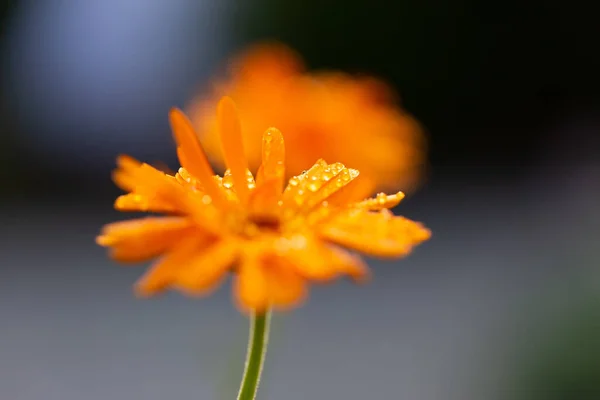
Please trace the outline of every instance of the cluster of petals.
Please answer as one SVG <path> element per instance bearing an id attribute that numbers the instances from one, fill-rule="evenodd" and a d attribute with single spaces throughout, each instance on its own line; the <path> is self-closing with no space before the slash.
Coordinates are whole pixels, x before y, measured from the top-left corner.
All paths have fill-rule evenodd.
<path id="1" fill-rule="evenodd" d="M 178 109 L 171 109 L 170 119 L 181 167 L 175 174 L 169 174 L 126 156 L 119 157 L 113 179 L 127 193 L 117 198 L 115 208 L 122 211 L 150 212 L 152 216 L 112 223 L 105 226 L 97 240 L 100 245 L 110 248 L 111 257 L 122 262 L 140 262 L 157 259 L 135 285 L 138 294 L 146 297 L 172 288 L 192 296 L 209 294 L 230 275 L 234 276 L 233 291 L 236 304 L 244 311 L 263 311 L 270 307 L 288 308 L 302 303 L 311 282 L 326 282 L 344 275 L 362 282 L 370 272 L 356 252 L 379 257 L 400 257 L 409 253 L 414 246 L 429 238 L 431 232 L 420 224 L 392 213 L 389 209 L 397 205 L 404 196 L 401 192 L 390 195 L 380 194 L 365 200 L 359 172 L 338 162 L 330 164 L 321 159 L 297 176 L 287 179 L 284 140 L 280 130 L 271 127 L 263 133 L 260 148 L 261 161 L 254 175 L 245 153 L 240 116 L 231 98 L 225 96 L 218 104 L 215 118 L 226 171 L 223 176 L 215 175 L 191 121 Z"/>

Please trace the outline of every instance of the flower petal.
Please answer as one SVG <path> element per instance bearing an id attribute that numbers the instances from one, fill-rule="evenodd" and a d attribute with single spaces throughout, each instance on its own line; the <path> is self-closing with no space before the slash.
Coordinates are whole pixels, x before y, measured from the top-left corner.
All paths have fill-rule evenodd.
<path id="1" fill-rule="evenodd" d="M 176 244 L 171 251 L 167 253 L 163 258 L 156 263 L 136 282 L 135 287 L 136 294 L 143 297 L 151 296 L 164 290 L 173 283 L 179 272 L 186 267 L 187 263 L 207 245 L 206 241 L 195 237 L 187 237 Z"/>
<path id="2" fill-rule="evenodd" d="M 262 143 L 262 163 L 259 169 L 259 173 L 258 178 L 260 178 L 259 183 L 273 180 L 277 182 L 276 189 L 277 189 L 276 194 L 281 195 L 283 188 L 285 176 L 285 146 L 283 137 L 280 131 L 275 128 L 270 128 L 263 134 Z"/>
<path id="3" fill-rule="evenodd" d="M 235 293 L 238 304 L 241 308 L 248 311 L 253 310 L 259 312 L 269 307 L 287 308 L 295 305 L 303 301 L 307 292 L 306 284 L 304 278 L 288 265 L 284 259 L 268 254 L 246 254 L 241 263 L 235 283 Z"/>
<path id="4" fill-rule="evenodd" d="M 116 200 L 114 204 L 115 209 L 120 211 L 129 212 L 138 211 L 145 212 L 174 213 L 180 211 L 173 205 L 164 200 L 154 196 L 148 196 L 135 193 L 131 193 L 119 196 Z"/>
<path id="5" fill-rule="evenodd" d="M 183 167 L 184 167 L 199 180 L 205 190 L 206 194 L 210 196 L 213 202 L 219 207 L 226 207 L 227 203 L 224 195 L 216 183 L 213 177 L 215 175 L 199 142 L 196 134 L 190 121 L 180 109 L 173 108 L 170 113 L 170 120 L 175 139 L 178 145 L 178 154 Z"/>
<path id="6" fill-rule="evenodd" d="M 194 295 L 202 295 L 207 294 L 221 282 L 229 269 L 238 257 L 239 247 L 237 241 L 228 239 L 223 239 L 212 245 L 196 255 L 187 261 L 185 267 L 180 270 L 174 280 L 174 285 L 179 289 L 186 293 Z"/>
<path id="7" fill-rule="evenodd" d="M 363 281 L 368 277 L 369 272 L 368 268 L 359 257 L 353 256 L 347 252 L 331 245 L 327 245 L 317 238 L 309 235 L 296 235 L 289 238 L 281 238 L 276 242 L 275 247 L 276 253 L 282 258 L 286 260 L 290 267 L 306 279 L 321 281 L 329 281 L 336 278 L 341 275 L 347 274 L 357 281 Z"/>
<path id="8" fill-rule="evenodd" d="M 237 302 L 241 309 L 260 311 L 264 310 L 269 306 L 268 295 L 268 283 L 266 278 L 264 269 L 258 257 L 245 254 L 238 268 L 238 272 L 234 284 L 234 291 Z"/>
<path id="9" fill-rule="evenodd" d="M 307 293 L 307 289 L 305 279 L 280 259 L 276 257 L 267 257 L 264 272 L 267 283 L 267 289 L 269 301 L 274 307 L 281 308 L 288 308 L 296 305 L 304 301 Z"/>
<path id="10" fill-rule="evenodd" d="M 190 208 L 187 202 L 186 190 L 180 185 L 174 177 L 167 175 L 151 166 L 147 164 L 139 162 L 127 156 L 120 156 L 117 160 L 118 167 L 113 173 L 113 179 L 118 186 L 140 197 L 132 197 L 115 203 L 116 209 L 128 209 L 132 207 L 131 211 L 146 211 L 146 206 L 148 211 L 161 211 L 167 209 L 171 212 L 177 211 L 184 212 Z M 155 205 L 157 209 L 153 208 Z"/>
<path id="11" fill-rule="evenodd" d="M 392 208 L 398 205 L 402 200 L 405 196 L 403 192 L 398 192 L 392 195 L 387 195 L 384 193 L 378 193 L 375 198 L 370 198 L 350 205 L 350 207 L 361 208 L 366 210 L 375 211 Z"/>
<path id="12" fill-rule="evenodd" d="M 319 235 L 324 239 L 374 256 L 387 257 L 396 257 L 408 254 L 413 247 L 430 237 L 430 231 L 418 223 L 399 216 L 394 216 L 388 209 L 377 212 L 372 212 L 361 209 L 349 209 L 338 213 L 321 224 L 318 228 Z"/>
<path id="13" fill-rule="evenodd" d="M 311 209 L 321 204 L 331 196 L 345 186 L 354 180 L 359 174 L 357 170 L 347 168 L 341 163 L 328 164 L 323 160 L 319 160 L 310 169 L 302 174 L 290 179 L 282 197 L 283 207 L 287 212 L 286 218 L 289 218 L 299 211 L 307 212 Z"/>
<path id="14" fill-rule="evenodd" d="M 100 236 L 96 240 L 98 244 L 111 248 L 111 257 L 121 262 L 139 262 L 153 258 L 167 251 L 177 243 L 180 238 L 193 229 L 189 220 L 181 217 L 148 217 L 146 218 L 117 222 L 105 226 Z"/>
<path id="15" fill-rule="evenodd" d="M 241 124 L 235 104 L 231 98 L 225 96 L 220 100 L 217 110 L 217 115 L 218 127 L 223 150 L 223 154 L 226 164 L 232 175 L 234 187 L 240 201 L 244 204 L 247 202 L 249 193 L 247 177 L 248 165 L 244 150 L 242 138 Z"/>
<path id="16" fill-rule="evenodd" d="M 353 202 L 361 201 L 369 197 L 373 193 L 375 186 L 375 182 L 362 174 L 361 174 L 350 182 L 345 186 L 330 196 L 327 200 L 329 205 L 338 206 L 345 206 Z"/>

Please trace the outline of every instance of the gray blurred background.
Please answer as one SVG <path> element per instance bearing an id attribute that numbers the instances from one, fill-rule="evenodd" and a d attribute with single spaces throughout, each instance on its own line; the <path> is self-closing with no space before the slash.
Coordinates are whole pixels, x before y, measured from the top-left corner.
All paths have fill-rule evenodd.
<path id="1" fill-rule="evenodd" d="M 360 288 L 345 282 L 315 289 L 304 308 L 276 317 L 260 399 L 579 400 L 600 399 L 600 149 L 599 30 L 593 11 L 562 2 L 451 2 L 306 0 L 302 2 L 187 0 L 24 0 L 1 1 L 0 134 L 0 400 L 157 399 L 234 399 L 245 352 L 247 321 L 232 307 L 228 287 L 202 302 L 175 295 L 144 301 L 135 299 L 130 288 L 143 269 L 117 267 L 93 241 L 102 224 L 123 217 L 110 209 L 117 193 L 109 176 L 117 153 L 128 153 L 147 161 L 163 160 L 176 167 L 167 118 L 170 106 L 184 106 L 236 50 L 259 39 L 278 39 L 298 49 L 312 68 L 332 68 L 381 76 L 400 92 L 404 106 L 426 126 L 430 142 L 431 171 L 423 188 L 406 200 L 396 211 L 428 224 L 435 236 L 401 263 L 373 261 L 374 281 Z"/>

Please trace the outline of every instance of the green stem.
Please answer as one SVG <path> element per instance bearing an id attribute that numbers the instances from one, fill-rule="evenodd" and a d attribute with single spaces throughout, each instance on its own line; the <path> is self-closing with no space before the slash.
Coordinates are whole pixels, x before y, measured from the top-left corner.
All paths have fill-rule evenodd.
<path id="1" fill-rule="evenodd" d="M 270 310 L 260 314 L 252 313 L 250 323 L 250 332 L 244 372 L 238 395 L 237 400 L 255 400 L 260 379 L 267 348 L 269 334 L 269 330 L 271 314 Z"/>

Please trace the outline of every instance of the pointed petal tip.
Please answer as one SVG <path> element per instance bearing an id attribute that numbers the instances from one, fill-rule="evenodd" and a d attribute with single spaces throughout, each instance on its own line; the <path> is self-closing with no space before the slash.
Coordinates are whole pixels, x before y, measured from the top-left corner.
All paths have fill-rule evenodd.
<path id="1" fill-rule="evenodd" d="M 180 108 L 176 107 L 171 107 L 169 110 L 169 116 L 180 115 L 185 115 L 185 114 Z"/>
<path id="2" fill-rule="evenodd" d="M 274 127 L 270 127 L 265 131 L 264 135 L 268 136 L 272 135 L 275 136 L 275 135 L 279 136 L 283 136 L 281 132 L 278 128 Z"/>
<path id="3" fill-rule="evenodd" d="M 226 95 L 220 98 L 217 109 L 220 110 L 223 108 L 221 107 L 231 107 L 236 108 L 235 102 L 234 101 L 230 96 Z"/>
<path id="4" fill-rule="evenodd" d="M 106 247 L 111 245 L 113 242 L 113 240 L 107 235 L 100 235 L 95 238 L 96 245 L 97 244 L 100 246 Z"/>

